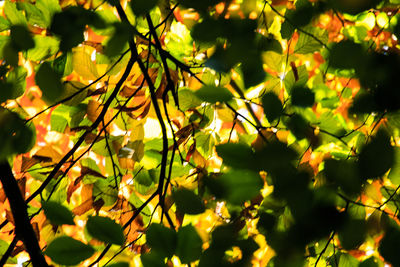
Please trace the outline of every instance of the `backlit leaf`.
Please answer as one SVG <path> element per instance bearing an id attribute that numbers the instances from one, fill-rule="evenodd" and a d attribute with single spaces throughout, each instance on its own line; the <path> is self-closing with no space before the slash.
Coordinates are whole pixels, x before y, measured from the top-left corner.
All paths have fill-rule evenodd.
<path id="1" fill-rule="evenodd" d="M 138 0 L 134 0 L 130 2 L 132 10 L 137 16 L 144 15 L 150 12 L 150 10 L 156 6 L 159 0 L 150 0 L 144 1 Z"/>
<path id="2" fill-rule="evenodd" d="M 394 153 L 394 149 L 391 144 L 389 136 L 381 129 L 371 141 L 362 148 L 359 157 L 359 165 L 360 171 L 364 178 L 376 178 L 384 174 L 393 165 L 395 156 Z"/>
<path id="3" fill-rule="evenodd" d="M 82 242 L 67 236 L 62 236 L 55 239 L 50 243 L 44 253 L 48 256 L 56 263 L 64 265 L 76 265 L 90 257 L 94 254 L 95 250 L 90 246 L 83 243 Z"/>
<path id="4" fill-rule="evenodd" d="M 11 0 L 6 0 L 4 6 L 4 13 L 5 15 L 12 25 L 22 25 L 26 26 L 27 24 L 27 22 L 25 16 L 24 16 L 22 11 L 18 10 L 16 6 L 16 3 L 9 1 Z"/>
<path id="5" fill-rule="evenodd" d="M 42 91 L 43 97 L 48 102 L 52 103 L 56 102 L 63 92 L 64 90 L 63 84 L 61 82 L 59 74 L 54 70 L 48 62 L 43 62 L 40 66 L 35 76 L 36 83 Z"/>
<path id="6" fill-rule="evenodd" d="M 167 257 L 171 257 L 175 252 L 177 244 L 177 236 L 175 231 L 160 224 L 151 224 L 146 233 L 146 237 L 147 243 L 150 247 L 156 253 Z"/>
<path id="7" fill-rule="evenodd" d="M 300 32 L 299 34 L 299 38 L 294 49 L 294 52 L 299 54 L 303 54 L 312 53 L 317 51 L 321 49 L 328 41 L 328 33 L 326 30 L 319 28 L 311 26 L 303 28 L 304 32 Z M 303 33 L 306 32 L 310 34 Z"/>
<path id="8" fill-rule="evenodd" d="M 199 214 L 204 212 L 205 208 L 203 203 L 199 196 L 194 193 L 193 191 L 183 188 L 182 188 L 173 193 L 173 197 L 175 201 L 178 210 L 183 213 L 188 214 Z"/>
<path id="9" fill-rule="evenodd" d="M 220 183 L 225 187 L 226 191 L 224 197 L 227 200 L 231 203 L 236 204 L 241 204 L 245 201 L 250 200 L 258 195 L 264 184 L 258 173 L 247 170 L 237 169 L 239 170 L 232 170 L 222 175 L 220 179 Z"/>
<path id="10" fill-rule="evenodd" d="M 229 101 L 233 96 L 231 92 L 225 88 L 208 85 L 207 85 L 196 91 L 195 90 L 195 95 L 200 99 L 210 103 L 223 102 Z"/>
<path id="11" fill-rule="evenodd" d="M 73 218 L 72 212 L 66 207 L 56 202 L 52 201 L 47 201 L 42 203 L 42 206 L 45 214 L 48 220 L 50 220 L 53 224 L 58 225 L 66 224 L 69 225 L 75 225 Z"/>
<path id="12" fill-rule="evenodd" d="M 89 49 L 86 47 L 78 47 L 73 50 L 72 62 L 74 71 L 79 74 L 82 78 L 89 80 L 93 80 L 97 78 L 98 76 L 97 70 L 89 54 Z"/>
<path id="13" fill-rule="evenodd" d="M 179 229 L 177 233 L 177 243 L 176 254 L 179 258 L 182 263 L 188 264 L 200 258 L 202 251 L 202 247 L 203 243 L 195 228 L 191 225 L 187 225 Z"/>
<path id="14" fill-rule="evenodd" d="M 267 118 L 269 122 L 271 122 L 278 118 L 282 114 L 283 110 L 282 102 L 280 100 L 276 94 L 272 92 L 267 92 L 262 98 L 262 104 L 264 109 L 264 113 Z"/>
<path id="15" fill-rule="evenodd" d="M 113 244 L 122 245 L 125 241 L 125 237 L 123 232 L 122 227 L 113 220 L 107 217 L 97 216 L 93 216 L 88 219 L 86 224 L 86 228 L 90 235 L 95 238 L 106 243 Z"/>

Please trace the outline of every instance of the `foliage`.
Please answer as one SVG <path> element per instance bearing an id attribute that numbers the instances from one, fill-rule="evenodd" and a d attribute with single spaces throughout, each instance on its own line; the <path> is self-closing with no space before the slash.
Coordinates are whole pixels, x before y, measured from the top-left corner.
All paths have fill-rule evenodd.
<path id="1" fill-rule="evenodd" d="M 0 265 L 31 262 L 35 266 L 53 265 L 106 266 L 291 266 L 399 266 L 400 215 L 400 92 L 397 79 L 400 72 L 400 17 L 398 0 L 224 0 L 125 0 L 59 1 L 53 0 L 5 1 L 1 2 L 0 31 L 0 136 L 3 143 L 0 149 L 1 188 L 0 195 Z"/>

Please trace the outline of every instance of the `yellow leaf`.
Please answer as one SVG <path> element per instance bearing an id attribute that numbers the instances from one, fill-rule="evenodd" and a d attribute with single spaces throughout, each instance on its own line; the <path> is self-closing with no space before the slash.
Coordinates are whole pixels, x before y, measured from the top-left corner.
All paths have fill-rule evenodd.
<path id="1" fill-rule="evenodd" d="M 144 121 L 142 120 L 137 120 L 133 122 L 132 125 L 133 126 L 130 137 L 130 141 L 143 140 L 144 138 Z"/>
<path id="2" fill-rule="evenodd" d="M 100 114 L 102 109 L 100 105 L 101 105 L 100 103 L 94 100 L 90 100 L 87 107 L 87 116 L 90 121 L 94 122 Z"/>
<path id="3" fill-rule="evenodd" d="M 97 72 L 97 69 L 94 63 L 91 59 L 91 53 L 94 51 L 93 48 L 86 46 L 79 46 L 81 47 L 74 48 L 73 51 L 73 67 L 74 71 L 84 79 L 89 80 L 94 80 L 99 76 Z"/>

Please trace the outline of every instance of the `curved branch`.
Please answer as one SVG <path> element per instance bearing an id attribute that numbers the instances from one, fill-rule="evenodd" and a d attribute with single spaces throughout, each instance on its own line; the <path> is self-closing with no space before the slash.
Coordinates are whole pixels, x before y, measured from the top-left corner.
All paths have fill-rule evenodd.
<path id="1" fill-rule="evenodd" d="M 15 226 L 15 232 L 18 239 L 22 240 L 27 251 L 29 255 L 33 266 L 36 267 L 45 267 L 49 266 L 46 261 L 43 255 L 37 239 L 36 235 L 30 222 L 27 210 L 27 206 L 22 195 L 17 182 L 12 172 L 11 168 L 9 164 L 6 160 L 0 161 L 0 180 L 3 186 L 3 189 L 9 201 L 9 203 L 14 220 Z"/>

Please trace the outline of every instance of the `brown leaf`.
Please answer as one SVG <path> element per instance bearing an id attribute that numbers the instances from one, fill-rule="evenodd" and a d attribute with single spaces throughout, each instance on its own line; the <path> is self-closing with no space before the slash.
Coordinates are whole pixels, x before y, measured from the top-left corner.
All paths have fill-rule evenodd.
<path id="1" fill-rule="evenodd" d="M 93 133 L 90 133 L 85 136 L 85 141 L 87 144 L 91 144 L 96 141 L 97 142 L 102 141 L 100 140 L 104 139 L 104 136 L 102 136 L 96 137 L 98 136 L 97 135 Z M 97 139 L 95 138 L 97 137 Z"/>
<path id="2" fill-rule="evenodd" d="M 298 71 L 296 66 L 294 62 L 291 62 L 290 65 L 291 65 L 295 80 L 297 82 L 299 79 Z"/>
<path id="3" fill-rule="evenodd" d="M 90 121 L 93 122 L 97 119 L 100 114 L 102 109 L 101 107 L 101 103 L 97 101 L 93 100 L 89 100 L 89 102 L 87 108 L 87 116 Z"/>
<path id="4" fill-rule="evenodd" d="M 119 105 L 115 108 L 118 109 L 124 112 L 132 112 L 137 110 L 144 106 L 147 103 L 145 102 L 142 103 L 136 106 L 132 107 L 123 106 Z"/>
<path id="5" fill-rule="evenodd" d="M 91 209 L 92 209 L 93 206 L 93 202 L 92 198 L 91 198 L 82 202 L 79 206 L 75 207 L 72 211 L 72 213 L 79 216 L 80 215 L 82 215 Z"/>
<path id="6" fill-rule="evenodd" d="M 93 207 L 96 212 L 97 214 L 101 208 L 102 208 L 105 203 L 103 199 L 101 198 L 99 198 L 99 199 L 93 202 Z"/>
<path id="7" fill-rule="evenodd" d="M 38 240 L 39 242 L 40 240 L 40 232 L 39 227 L 37 222 L 33 222 L 32 225 L 32 227 L 36 236 Z"/>
<path id="8" fill-rule="evenodd" d="M 135 161 L 133 159 L 129 158 L 118 158 L 118 160 L 120 167 L 124 169 L 128 169 L 132 170 L 134 169 Z"/>
<path id="9" fill-rule="evenodd" d="M 207 166 L 207 160 L 199 153 L 197 149 L 195 149 L 195 151 L 193 153 L 193 160 L 196 165 L 202 168 L 208 167 Z"/>
<path id="10" fill-rule="evenodd" d="M 23 199 L 25 199 L 26 187 L 26 178 L 25 176 L 17 180 L 19 188 L 20 188 L 21 193 L 23 197 Z"/>
<path id="11" fill-rule="evenodd" d="M 151 105 L 151 101 L 149 101 L 144 108 L 142 113 L 138 116 L 138 118 L 142 118 L 146 117 L 150 110 Z"/>
<path id="12" fill-rule="evenodd" d="M 140 233 L 138 232 L 143 232 L 144 230 L 144 223 L 141 215 L 139 214 L 131 223 L 129 226 L 124 229 L 124 232 L 126 236 L 127 242 L 132 242 L 138 238 Z M 120 219 L 120 223 L 121 225 L 125 225 L 131 218 L 134 211 L 132 213 L 132 207 L 127 200 L 122 203 L 122 213 Z"/>
<path id="13" fill-rule="evenodd" d="M 42 160 L 40 161 L 42 162 L 50 163 L 53 162 L 59 162 L 62 158 L 63 156 L 56 150 L 51 146 L 49 145 L 46 146 L 41 148 L 37 151 L 33 157 L 36 159 Z"/>
<path id="14" fill-rule="evenodd" d="M 16 256 L 20 253 L 24 251 L 25 251 L 25 249 L 24 245 L 19 245 L 15 246 L 15 247 L 11 254 L 11 257 L 15 257 Z"/>
<path id="15" fill-rule="evenodd" d="M 185 159 L 188 163 L 189 162 L 191 157 L 192 157 L 192 156 L 196 149 L 196 143 L 194 142 L 190 147 Z"/>
<path id="16" fill-rule="evenodd" d="M 114 205 L 109 211 L 118 211 L 123 209 L 123 205 L 124 201 L 126 201 L 124 197 L 122 196 L 118 196 L 116 203 Z"/>
<path id="17" fill-rule="evenodd" d="M 76 178 L 74 182 L 69 184 L 67 191 L 67 202 L 70 203 L 70 200 L 73 193 L 80 187 L 80 183 L 83 178 L 83 176 L 82 175 L 77 178 Z"/>
<path id="18" fill-rule="evenodd" d="M 81 174 L 82 176 L 89 175 L 95 176 L 98 177 L 103 178 L 105 179 L 106 177 L 100 173 L 87 167 L 82 166 L 81 169 Z"/>
<path id="19" fill-rule="evenodd" d="M 3 188 L 1 188 L 0 193 L 0 202 L 3 203 L 4 203 L 5 199 L 6 201 L 6 196 L 4 191 Z"/>
<path id="20" fill-rule="evenodd" d="M 87 96 L 93 96 L 100 95 L 106 93 L 106 90 L 104 86 L 100 88 L 93 91 L 94 90 L 89 90 Z"/>
<path id="21" fill-rule="evenodd" d="M 11 224 L 15 225 L 14 219 L 11 211 L 7 209 L 5 210 L 6 214 L 6 218 Z"/>
<path id="22" fill-rule="evenodd" d="M 36 159 L 32 157 L 32 158 L 27 157 L 23 156 L 22 155 L 21 172 L 25 172 L 26 171 L 33 166 L 38 163 L 40 162 Z"/>

